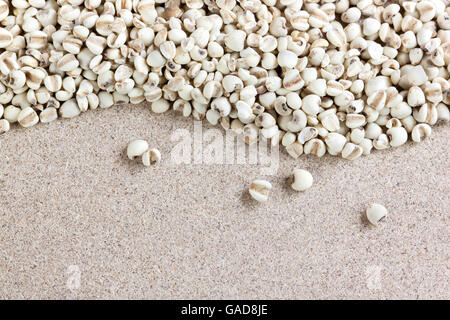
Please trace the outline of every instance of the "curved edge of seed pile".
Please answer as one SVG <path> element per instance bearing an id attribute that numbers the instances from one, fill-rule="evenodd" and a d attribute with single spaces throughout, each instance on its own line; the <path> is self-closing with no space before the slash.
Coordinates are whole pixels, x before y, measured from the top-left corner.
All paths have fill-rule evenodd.
<path id="1" fill-rule="evenodd" d="M 260 136 L 284 147 L 289 155 L 296 158 L 305 153 L 320 157 L 327 153 L 351 160 L 370 153 L 373 148 L 379 150 L 402 145 L 410 138 L 417 143 L 431 134 L 431 126 L 440 121 L 449 121 L 450 87 L 450 8 L 444 0 L 402 1 L 394 3 L 384 0 L 325 0 L 321 1 L 281 0 L 57 0 L 0 0 L 0 133 L 6 133 L 13 122 L 27 128 L 61 118 L 72 118 L 90 109 L 108 108 L 115 104 L 149 102 L 153 112 L 164 113 L 171 108 L 183 114 L 243 134 L 248 144 L 255 143 Z"/>

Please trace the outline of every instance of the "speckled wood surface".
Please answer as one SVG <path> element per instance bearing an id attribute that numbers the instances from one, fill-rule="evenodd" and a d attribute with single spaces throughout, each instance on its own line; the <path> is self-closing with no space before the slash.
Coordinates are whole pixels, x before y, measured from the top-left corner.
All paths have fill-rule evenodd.
<path id="1" fill-rule="evenodd" d="M 176 298 L 274 298 L 278 299 L 343 298 L 400 298 L 449 299 L 449 242 L 450 173 L 449 150 L 450 132 L 445 124 L 435 126 L 431 137 L 418 144 L 410 142 L 398 148 L 374 152 L 353 162 L 330 156 L 319 158 L 303 155 L 296 161 L 281 151 L 279 172 L 273 176 L 262 176 L 256 165 L 169 165 L 170 153 L 176 143 L 169 138 L 177 128 L 193 131 L 193 121 L 171 114 L 159 116 L 151 113 L 147 106 L 115 106 L 109 109 L 86 113 L 70 121 L 59 120 L 46 125 L 40 124 L 31 129 L 14 128 L 0 137 L 0 299 L 133 298 L 165 299 Z M 128 141 L 142 137 L 162 152 L 161 165 L 147 168 L 126 158 L 125 151 Z M 290 190 L 288 178 L 293 168 L 304 168 L 311 172 L 315 180 L 313 187 L 303 194 Z M 273 189 L 268 202 L 262 205 L 252 200 L 246 191 L 254 178 L 264 178 L 272 183 Z M 372 202 L 382 203 L 389 211 L 389 216 L 377 227 L 369 226 L 364 217 L 364 210 Z"/>

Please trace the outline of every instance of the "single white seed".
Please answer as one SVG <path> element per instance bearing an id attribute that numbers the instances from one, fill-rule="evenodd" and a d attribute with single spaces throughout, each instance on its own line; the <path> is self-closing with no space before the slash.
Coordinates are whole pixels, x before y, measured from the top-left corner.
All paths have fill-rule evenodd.
<path id="1" fill-rule="evenodd" d="M 21 109 L 15 106 L 11 105 L 9 105 L 4 109 L 4 113 L 3 116 L 9 123 L 13 123 L 17 122 L 19 114 L 20 114 L 21 110 Z"/>
<path id="2" fill-rule="evenodd" d="M 376 225 L 387 216 L 387 210 L 384 206 L 375 203 L 375 204 L 370 205 L 366 210 L 366 215 L 368 220 L 372 225 Z"/>
<path id="3" fill-rule="evenodd" d="M 401 127 L 393 127 L 389 129 L 388 129 L 386 133 L 389 138 L 390 142 L 391 147 L 396 147 L 404 144 L 407 140 L 408 134 L 405 128 Z"/>
<path id="4" fill-rule="evenodd" d="M 308 189 L 312 186 L 313 182 L 313 178 L 311 174 L 307 171 L 302 169 L 294 169 L 293 174 L 293 182 L 291 185 L 292 189 L 296 190 L 297 191 L 304 191 Z"/>
<path id="5" fill-rule="evenodd" d="M 148 150 L 149 146 L 147 142 L 148 141 L 138 139 L 130 142 L 127 147 L 127 155 L 130 160 L 132 160 L 136 158 L 137 157 L 141 156 Z"/>
<path id="6" fill-rule="evenodd" d="M 79 115 L 81 112 L 75 99 L 71 99 L 63 103 L 59 109 L 59 112 L 62 118 L 71 118 Z"/>
<path id="7" fill-rule="evenodd" d="M 4 119 L 0 119 L 0 135 L 5 133 L 9 131 L 10 129 L 10 124 L 8 120 Z"/>

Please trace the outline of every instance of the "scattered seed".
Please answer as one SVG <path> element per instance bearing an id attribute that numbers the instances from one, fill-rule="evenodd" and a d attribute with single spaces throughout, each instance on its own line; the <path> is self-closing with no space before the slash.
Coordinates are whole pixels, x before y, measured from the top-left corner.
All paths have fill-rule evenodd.
<path id="1" fill-rule="evenodd" d="M 159 150 L 154 148 L 144 152 L 142 155 L 142 163 L 146 166 L 155 165 L 153 164 L 159 163 L 161 159 L 161 155 Z"/>
<path id="2" fill-rule="evenodd" d="M 313 182 L 313 178 L 311 174 L 307 171 L 302 169 L 294 169 L 293 174 L 293 182 L 291 185 L 292 189 L 296 190 L 297 191 L 304 191 L 308 189 L 312 186 Z"/>
<path id="3" fill-rule="evenodd" d="M 269 194 L 272 187 L 271 183 L 265 180 L 254 180 L 251 185 L 249 189 L 249 192 L 253 199 L 254 199 L 259 202 L 266 202 L 268 199 Z"/>
<path id="4" fill-rule="evenodd" d="M 379 222 L 387 216 L 387 210 L 384 206 L 375 203 L 375 204 L 370 205 L 366 210 L 366 215 L 369 222 L 374 225 L 378 225 Z"/>
<path id="5" fill-rule="evenodd" d="M 127 149 L 127 155 L 130 160 L 132 160 L 143 155 L 148 149 L 149 147 L 148 143 L 144 140 L 133 140 L 128 144 Z"/>

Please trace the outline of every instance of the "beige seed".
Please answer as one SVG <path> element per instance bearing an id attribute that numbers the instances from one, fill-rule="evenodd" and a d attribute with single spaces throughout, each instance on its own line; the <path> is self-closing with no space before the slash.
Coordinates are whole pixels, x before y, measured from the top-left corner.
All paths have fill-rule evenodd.
<path id="1" fill-rule="evenodd" d="M 39 117 L 35 111 L 30 107 L 27 107 L 20 111 L 20 112 L 17 119 L 18 123 L 23 127 L 27 128 L 33 126 L 39 122 Z"/>
<path id="2" fill-rule="evenodd" d="M 131 160 L 132 160 L 143 155 L 148 149 L 148 144 L 145 140 L 141 140 L 137 139 L 139 140 L 134 140 L 129 143 L 127 147 L 127 157 Z"/>
<path id="3" fill-rule="evenodd" d="M 313 127 L 306 127 L 302 129 L 298 135 L 297 140 L 298 138 L 299 143 L 304 144 L 308 141 L 318 136 L 318 132 L 317 128 Z"/>
<path id="4" fill-rule="evenodd" d="M 231 49 L 231 50 L 239 52 L 244 49 L 245 40 L 246 38 L 246 34 L 244 31 L 240 30 L 232 30 L 231 32 L 226 35 L 224 41 L 227 48 Z"/>
<path id="5" fill-rule="evenodd" d="M 10 122 L 9 124 L 8 120 L 4 119 L 0 119 L 0 135 L 5 133 L 9 131 L 10 129 Z"/>
<path id="6" fill-rule="evenodd" d="M 9 46 L 12 42 L 13 40 L 13 36 L 8 30 L 4 28 L 0 28 L 0 48 L 5 48 Z"/>
<path id="7" fill-rule="evenodd" d="M 436 107 L 433 105 L 426 103 L 419 108 L 415 108 L 413 112 L 414 119 L 418 122 L 426 123 L 432 125 L 436 123 L 438 119 L 438 115 Z"/>
<path id="8" fill-rule="evenodd" d="M 306 142 L 304 146 L 304 153 L 306 154 L 310 154 L 314 155 L 318 157 L 322 157 L 325 153 L 326 152 L 326 148 L 324 142 L 319 139 L 315 138 Z"/>
<path id="9" fill-rule="evenodd" d="M 331 80 L 327 82 L 326 87 L 326 94 L 333 97 L 338 96 L 343 93 L 344 89 L 343 85 L 337 81 Z"/>
<path id="10" fill-rule="evenodd" d="M 311 174 L 311 173 L 306 170 L 300 169 L 294 169 L 293 174 L 292 173 L 293 182 L 291 185 L 292 189 L 296 191 L 300 191 L 302 192 L 308 189 L 312 186 L 314 180 Z"/>
<path id="11" fill-rule="evenodd" d="M 347 114 L 345 123 L 348 128 L 355 128 L 363 126 L 366 122 L 366 118 L 364 115 L 360 114 Z"/>
<path id="12" fill-rule="evenodd" d="M 369 155 L 371 152 L 373 145 L 372 140 L 365 138 L 359 143 L 359 145 L 363 151 L 363 155 Z"/>
<path id="13" fill-rule="evenodd" d="M 325 138 L 325 142 L 327 146 L 327 151 L 332 155 L 336 155 L 342 152 L 343 149 L 347 142 L 347 139 L 343 135 L 339 133 L 331 132 Z"/>
<path id="14" fill-rule="evenodd" d="M 415 107 L 423 105 L 425 102 L 425 97 L 424 93 L 421 88 L 416 86 L 413 86 L 409 89 L 407 99 L 408 103 L 411 107 Z"/>
<path id="15" fill-rule="evenodd" d="M 420 123 L 420 124 L 415 125 L 411 133 L 411 137 L 414 142 L 420 142 L 425 138 L 431 135 L 432 130 L 430 126 L 429 125 L 424 123 Z"/>
<path id="16" fill-rule="evenodd" d="M 48 123 L 53 121 L 57 119 L 58 115 L 57 113 L 57 109 L 53 107 L 48 107 L 46 108 L 40 112 L 39 116 L 41 124 L 42 123 Z"/>
<path id="17" fill-rule="evenodd" d="M 259 127 L 268 128 L 272 127 L 276 124 L 276 120 L 275 119 L 271 114 L 267 113 L 262 113 L 256 117 L 255 120 L 255 124 Z"/>
<path id="18" fill-rule="evenodd" d="M 279 52 L 277 59 L 278 65 L 282 67 L 290 68 L 294 68 L 297 64 L 298 62 L 298 58 L 296 54 L 290 51 L 286 50 Z"/>
<path id="19" fill-rule="evenodd" d="M 443 100 L 442 87 L 437 83 L 431 83 L 426 85 L 425 86 L 424 93 L 427 100 L 433 103 L 438 103 Z M 425 99 L 423 99 L 423 104 L 425 103 Z"/>
<path id="20" fill-rule="evenodd" d="M 344 147 L 341 154 L 343 159 L 354 160 L 358 158 L 362 155 L 363 151 L 361 147 L 360 146 L 350 142 L 348 142 Z"/>
<path id="21" fill-rule="evenodd" d="M 99 103 L 99 107 L 102 108 L 110 108 L 114 103 L 114 98 L 112 94 L 108 92 L 104 91 L 102 91 L 98 93 Z"/>
<path id="22" fill-rule="evenodd" d="M 326 129 L 331 132 L 338 131 L 340 127 L 340 123 L 338 118 L 335 112 L 335 110 L 331 109 L 329 109 L 319 114 L 319 119 L 321 122 L 322 126 Z"/>
<path id="23" fill-rule="evenodd" d="M 73 70 L 79 66 L 79 62 L 73 54 L 66 54 L 59 60 L 57 64 L 57 68 L 62 71 L 68 72 Z"/>
<path id="24" fill-rule="evenodd" d="M 315 28 L 321 28 L 325 26 L 329 21 L 328 16 L 324 11 L 318 8 L 313 8 L 310 13 L 310 16 L 308 21 L 311 26 Z"/>
<path id="25" fill-rule="evenodd" d="M 3 0 L 1 1 L 0 2 L 0 21 L 4 20 L 8 15 L 9 13 L 9 8 L 8 3 Z"/>
<path id="26" fill-rule="evenodd" d="M 6 77 L 8 86 L 14 90 L 16 90 L 21 88 L 25 85 L 27 78 L 26 80 L 26 76 L 24 72 L 20 70 L 13 70 L 13 72 L 12 70 L 7 78 Z"/>
<path id="27" fill-rule="evenodd" d="M 11 105 L 8 105 L 4 110 L 3 117 L 10 123 L 14 123 L 18 121 L 18 117 L 21 111 L 21 109 L 15 106 Z"/>
<path id="28" fill-rule="evenodd" d="M 260 42 L 259 47 L 260 50 L 265 53 L 269 52 L 273 52 L 277 47 L 278 43 L 276 38 L 270 35 L 267 35 L 263 37 Z"/>
<path id="29" fill-rule="evenodd" d="M 378 19 L 370 18 L 366 18 L 363 22 L 363 31 L 364 35 L 369 36 L 370 36 L 378 32 L 379 31 L 381 26 L 380 21 L 376 20 Z"/>
<path id="30" fill-rule="evenodd" d="M 74 54 L 78 54 L 80 51 L 83 43 L 82 40 L 73 37 L 69 37 L 65 39 L 62 44 L 63 48 L 70 53 Z"/>
<path id="31" fill-rule="evenodd" d="M 34 49 L 41 49 L 45 47 L 48 43 L 48 36 L 45 32 L 41 31 L 34 31 L 26 34 L 25 37 L 27 44 L 27 48 Z"/>
<path id="32" fill-rule="evenodd" d="M 437 110 L 438 120 L 444 121 L 448 122 L 450 119 L 450 114 L 448 106 L 447 106 L 443 103 L 439 103 L 436 108 Z"/>
<path id="33" fill-rule="evenodd" d="M 249 191 L 250 194 L 252 198 L 259 202 L 266 202 L 268 199 L 269 194 L 272 188 L 272 187 L 271 183 L 265 180 L 254 180 L 250 186 Z"/>
<path id="34" fill-rule="evenodd" d="M 159 99 L 151 103 L 151 110 L 156 113 L 163 113 L 169 110 L 170 106 L 169 102 L 167 100 L 163 99 Z"/>
<path id="35" fill-rule="evenodd" d="M 378 90 L 374 92 L 367 98 L 367 104 L 371 107 L 377 111 L 380 111 L 385 106 L 386 100 L 387 95 L 385 90 Z"/>
<path id="36" fill-rule="evenodd" d="M 339 48 L 343 48 L 346 44 L 347 42 L 347 38 L 345 33 L 343 29 L 339 28 L 337 28 L 331 27 L 326 34 L 326 36 L 329 42 L 335 46 Z"/>
<path id="37" fill-rule="evenodd" d="M 407 74 L 405 75 L 406 79 L 407 82 L 412 86 L 420 86 L 424 84 L 425 84 L 428 79 L 428 77 L 425 72 L 422 66 L 418 65 L 420 66 L 415 66 L 409 69 Z"/>
<path id="38" fill-rule="evenodd" d="M 161 154 L 159 150 L 154 148 L 151 149 L 146 151 L 142 154 L 142 163 L 146 166 L 154 165 L 160 162 L 161 158 Z"/>
<path id="39" fill-rule="evenodd" d="M 312 93 L 321 97 L 325 96 L 326 94 L 327 87 L 325 79 L 315 79 L 308 84 L 307 89 Z"/>
<path id="40" fill-rule="evenodd" d="M 171 60 L 175 57 L 176 53 L 176 47 L 173 41 L 164 41 L 159 48 L 161 53 L 166 59 Z"/>
<path id="41" fill-rule="evenodd" d="M 389 148 L 390 146 L 389 140 L 387 135 L 385 134 L 380 134 L 378 137 L 373 140 L 373 145 L 375 149 L 380 150 Z"/>
<path id="42" fill-rule="evenodd" d="M 301 110 L 295 110 L 290 118 L 286 117 L 284 119 L 288 120 L 287 127 L 286 129 L 291 132 L 299 132 L 304 128 L 306 127 L 307 122 L 307 118 L 305 113 Z"/>
<path id="43" fill-rule="evenodd" d="M 219 122 L 220 118 L 220 114 L 217 110 L 213 110 L 211 109 L 207 111 L 205 117 L 208 122 L 213 125 L 217 125 Z"/>
<path id="44" fill-rule="evenodd" d="M 287 153 L 293 158 L 296 159 L 303 153 L 303 149 L 304 149 L 302 144 L 298 142 L 294 142 L 287 145 L 286 148 Z"/>
<path id="45" fill-rule="evenodd" d="M 233 92 L 233 91 L 242 89 L 244 87 L 243 83 L 241 79 L 233 75 L 226 75 L 222 81 L 222 83 L 223 87 L 226 92 Z"/>
<path id="46" fill-rule="evenodd" d="M 56 92 L 60 90 L 62 86 L 62 79 L 60 75 L 52 75 L 50 76 L 46 76 L 44 79 L 44 84 L 47 90 L 51 92 Z"/>
<path id="47" fill-rule="evenodd" d="M 71 99 L 69 100 L 64 102 L 59 109 L 59 112 L 62 118 L 71 118 L 76 116 L 80 114 L 80 110 L 77 104 L 75 99 Z"/>
<path id="48" fill-rule="evenodd" d="M 368 220 L 372 225 L 376 225 L 387 216 L 387 210 L 384 206 L 375 203 L 375 204 L 370 205 L 366 210 L 366 216 Z"/>
<path id="49" fill-rule="evenodd" d="M 104 52 L 103 51 L 106 46 L 106 39 L 102 37 L 98 36 L 93 33 L 92 32 L 86 40 L 85 43 L 88 49 L 95 55 L 100 55 Z"/>
<path id="50" fill-rule="evenodd" d="M 282 145 L 286 147 L 293 143 L 297 140 L 297 136 L 295 134 L 290 132 L 286 132 L 283 136 L 281 141 Z"/>

